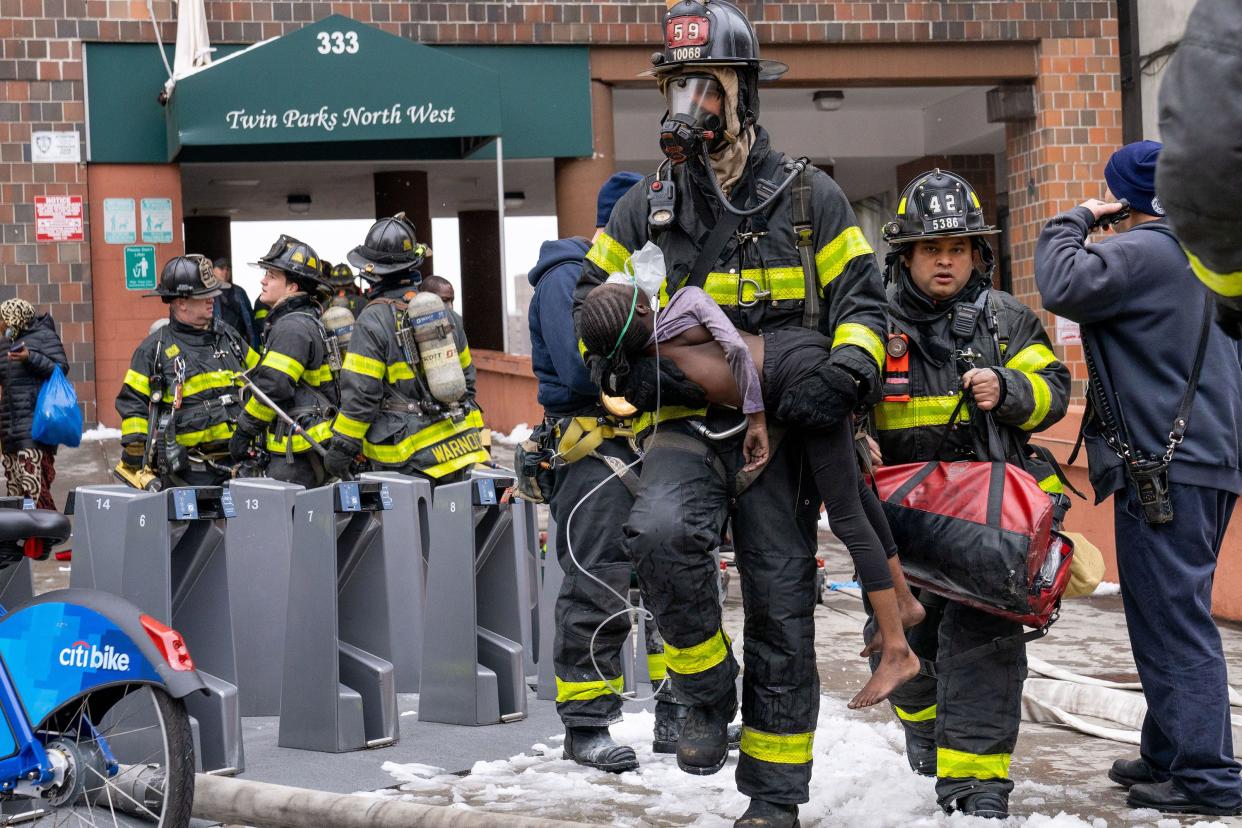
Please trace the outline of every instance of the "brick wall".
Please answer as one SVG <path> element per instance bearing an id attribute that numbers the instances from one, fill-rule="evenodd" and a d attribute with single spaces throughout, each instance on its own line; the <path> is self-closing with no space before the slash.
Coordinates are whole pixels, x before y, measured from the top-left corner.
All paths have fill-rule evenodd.
<path id="1" fill-rule="evenodd" d="M 1029 257 L 1037 225 L 1050 214 L 1049 209 L 1093 192 L 1065 180 L 1077 166 L 1096 174 L 1104 149 L 1120 141 L 1115 19 L 1108 0 L 1015 2 L 1011 0 L 884 2 L 784 2 L 755 0 L 740 3 L 755 22 L 763 43 L 926 42 L 1045 39 L 1040 64 L 1049 74 L 1040 85 L 1040 117 L 1033 126 L 1009 128 L 1009 149 L 1020 156 L 1022 169 L 1011 172 L 1009 187 L 1024 189 L 1032 176 L 1036 193 L 1025 201 L 1014 254 L 1019 286 L 1028 295 L 1034 290 Z M 145 0 L 0 0 L 0 298 L 20 295 L 51 311 L 61 324 L 87 421 L 95 421 L 95 339 L 89 247 L 85 244 L 35 244 L 32 201 L 39 195 L 88 195 L 85 165 L 33 165 L 28 161 L 31 130 L 77 130 L 85 137 L 82 41 L 151 42 L 155 39 Z M 345 14 L 404 37 L 428 43 L 534 43 L 655 44 L 664 1 L 544 2 L 490 0 L 334 2 L 303 0 L 206 0 L 210 36 L 215 43 L 248 43 L 278 36 L 334 13 Z M 169 0 L 154 0 L 154 11 L 164 42 L 175 42 L 175 5 Z M 111 407 L 111 389 L 100 389 L 102 405 Z"/>

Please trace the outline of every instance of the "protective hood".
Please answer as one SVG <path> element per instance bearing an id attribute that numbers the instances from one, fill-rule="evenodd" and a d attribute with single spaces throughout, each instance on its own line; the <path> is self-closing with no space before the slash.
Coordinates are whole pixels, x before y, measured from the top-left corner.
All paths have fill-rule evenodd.
<path id="1" fill-rule="evenodd" d="M 563 239 L 546 241 L 541 245 L 539 259 L 535 266 L 528 273 L 528 281 L 532 287 L 536 286 L 543 277 L 552 269 L 562 264 L 569 263 L 581 264 L 589 248 L 589 242 L 580 236 Z"/>

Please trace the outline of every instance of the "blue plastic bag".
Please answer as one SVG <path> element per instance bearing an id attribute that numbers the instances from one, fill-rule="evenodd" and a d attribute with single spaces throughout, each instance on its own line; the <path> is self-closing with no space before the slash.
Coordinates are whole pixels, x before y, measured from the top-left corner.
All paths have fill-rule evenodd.
<path id="1" fill-rule="evenodd" d="M 66 378 L 60 366 L 56 366 L 51 377 L 41 387 L 37 400 L 32 429 L 32 437 L 35 441 L 49 445 L 64 445 L 75 448 L 80 444 L 83 428 L 83 422 L 74 387 Z"/>

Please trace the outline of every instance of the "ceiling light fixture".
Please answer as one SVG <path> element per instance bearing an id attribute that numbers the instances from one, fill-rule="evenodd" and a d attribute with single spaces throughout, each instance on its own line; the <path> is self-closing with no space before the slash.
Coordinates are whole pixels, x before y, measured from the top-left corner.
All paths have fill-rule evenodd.
<path id="1" fill-rule="evenodd" d="M 841 108 L 844 98 L 844 92 L 840 90 L 820 90 L 813 93 L 813 103 L 816 109 L 823 112 L 837 111 Z"/>
<path id="2" fill-rule="evenodd" d="M 295 214 L 306 214 L 310 212 L 312 199 L 310 195 L 306 194 L 291 194 L 287 196 L 287 204 L 290 211 Z"/>
<path id="3" fill-rule="evenodd" d="M 237 187 L 257 187 L 262 182 L 258 179 L 242 179 L 212 179 L 209 183 L 214 186 Z"/>
<path id="4" fill-rule="evenodd" d="M 524 191 L 506 191 L 504 194 L 504 205 L 506 209 L 518 209 L 525 205 L 526 197 Z"/>

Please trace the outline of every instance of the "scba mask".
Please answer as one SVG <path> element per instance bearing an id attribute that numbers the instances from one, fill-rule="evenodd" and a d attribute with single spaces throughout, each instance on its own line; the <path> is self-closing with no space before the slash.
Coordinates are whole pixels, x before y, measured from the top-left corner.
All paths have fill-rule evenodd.
<path id="1" fill-rule="evenodd" d="M 699 153 L 702 142 L 706 142 L 710 151 L 723 141 L 724 120 L 725 92 L 719 81 L 712 74 L 689 74 L 670 79 L 665 89 L 667 111 L 661 126 L 660 142 L 661 150 L 672 163 L 679 164 Z"/>

